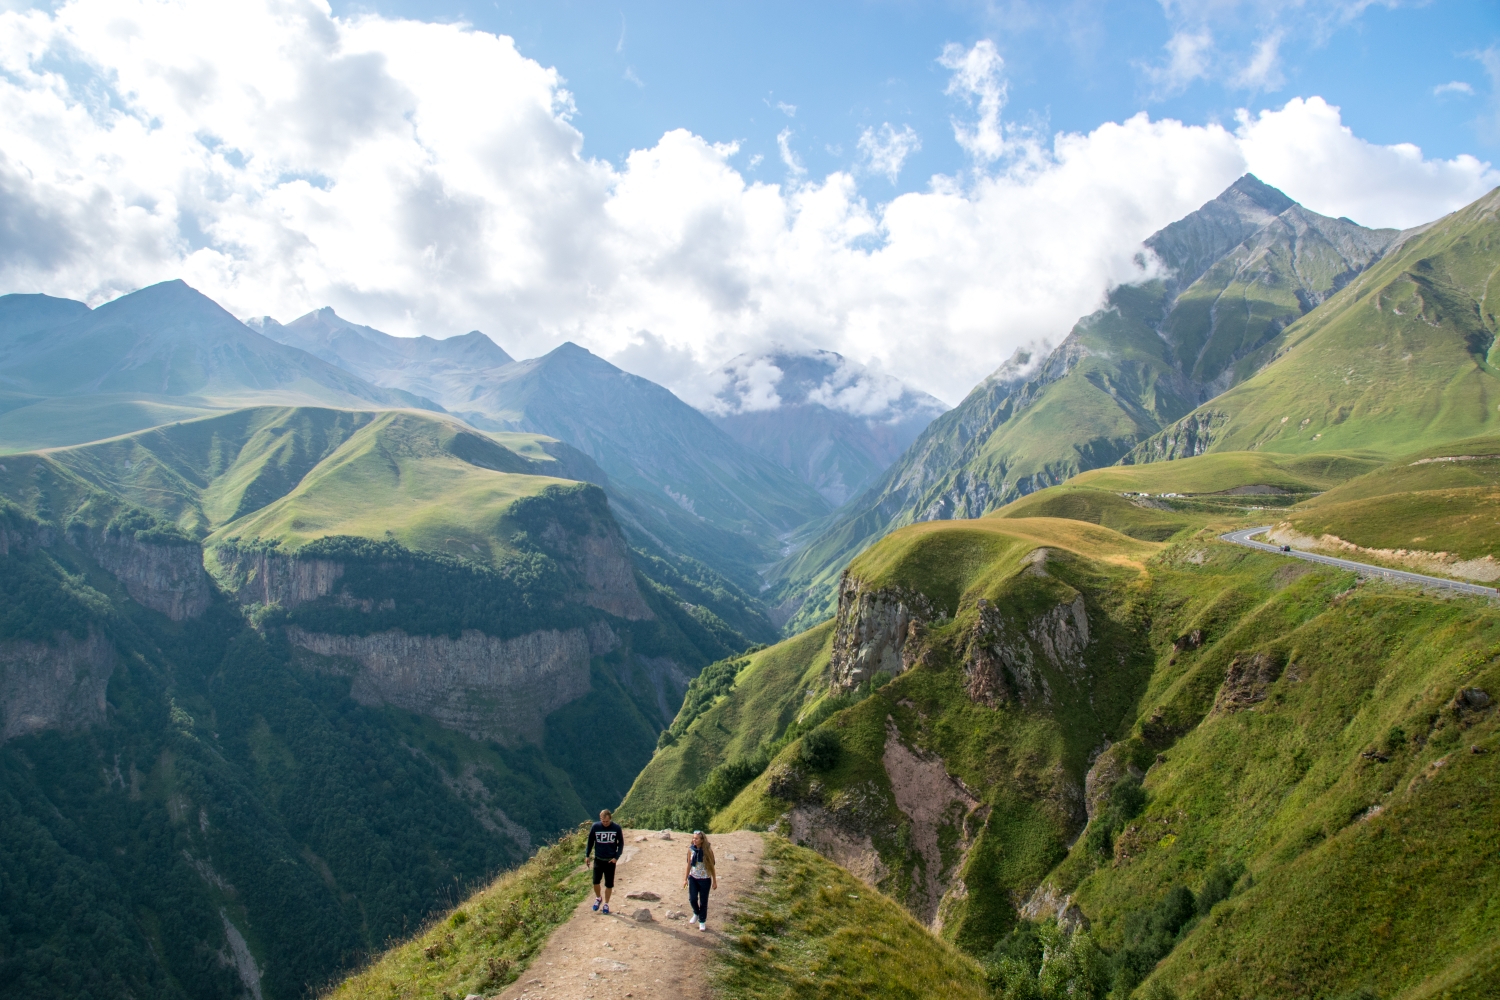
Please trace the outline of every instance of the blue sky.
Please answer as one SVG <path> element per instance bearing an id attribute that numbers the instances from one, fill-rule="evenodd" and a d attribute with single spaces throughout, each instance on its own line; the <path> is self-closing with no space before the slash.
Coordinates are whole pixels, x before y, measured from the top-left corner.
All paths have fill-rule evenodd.
<path id="1" fill-rule="evenodd" d="M 632 3 L 561 0 L 539 3 L 397 0 L 337 3 L 334 13 L 376 12 L 425 20 L 459 20 L 515 38 L 521 54 L 558 69 L 577 101 L 575 123 L 585 136 L 585 154 L 619 162 L 629 150 L 651 147 L 667 129 L 686 128 L 714 142 L 741 141 L 746 175 L 768 179 L 784 176 L 776 137 L 788 128 L 790 147 L 815 177 L 857 161 L 857 142 L 864 128 L 911 126 L 922 143 L 885 194 L 922 188 L 933 173 L 953 174 L 966 164 L 948 121 L 965 110 L 957 97 L 945 95 L 950 72 L 938 62 L 945 45 L 992 40 L 1005 61 L 1008 122 L 1044 132 L 1083 131 L 1142 112 L 1195 124 L 1221 122 L 1233 128 L 1236 109 L 1280 108 L 1290 97 L 1319 95 L 1342 110 L 1343 123 L 1372 144 L 1415 143 L 1428 158 L 1470 153 L 1492 162 L 1500 158 L 1500 5 L 1490 0 L 1436 0 L 1426 3 L 1160 3 L 1145 1 L 995 4 L 885 0 L 731 3 Z M 1214 41 L 1202 58 L 1204 74 L 1176 84 L 1161 79 L 1172 37 L 1201 38 L 1205 31 Z M 1277 39 L 1268 73 L 1246 80 L 1244 71 L 1270 39 Z"/>

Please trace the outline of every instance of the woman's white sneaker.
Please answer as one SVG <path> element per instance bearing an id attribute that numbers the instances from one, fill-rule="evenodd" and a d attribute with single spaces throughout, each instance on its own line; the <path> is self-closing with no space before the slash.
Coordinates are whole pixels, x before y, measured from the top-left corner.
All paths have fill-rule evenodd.
<path id="1" fill-rule="evenodd" d="M 698 926 L 700 931 L 706 931 L 706 921 L 700 921 Z"/>

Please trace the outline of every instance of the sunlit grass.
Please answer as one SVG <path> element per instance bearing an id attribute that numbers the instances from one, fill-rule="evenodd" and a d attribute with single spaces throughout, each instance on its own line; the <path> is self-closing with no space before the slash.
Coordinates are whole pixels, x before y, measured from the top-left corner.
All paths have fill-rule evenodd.
<path id="1" fill-rule="evenodd" d="M 435 1000 L 463 997 L 472 993 L 494 993 L 515 980 L 539 952 L 553 931 L 568 919 L 589 888 L 588 874 L 579 868 L 584 836 L 580 831 L 538 851 L 532 859 L 463 902 L 459 907 L 409 940 L 393 947 L 367 968 L 323 994 L 324 1000 L 355 1000 L 360 997 L 387 1000 Z"/>
<path id="2" fill-rule="evenodd" d="M 817 854 L 770 835 L 765 841 L 764 875 L 757 890 L 746 899 L 731 928 L 732 944 L 723 954 L 716 974 L 715 995 L 730 1000 L 878 998 L 983 998 L 989 996 L 979 964 L 933 936 L 905 910 Z"/>

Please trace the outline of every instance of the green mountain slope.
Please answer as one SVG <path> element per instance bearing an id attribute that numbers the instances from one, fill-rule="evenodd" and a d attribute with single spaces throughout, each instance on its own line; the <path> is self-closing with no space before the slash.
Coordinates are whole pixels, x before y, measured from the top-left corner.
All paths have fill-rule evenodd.
<path id="1" fill-rule="evenodd" d="M 210 300 L 179 281 L 169 281 L 128 294 L 95 309 L 59 306 L 60 299 L 39 303 L 36 296 L 5 296 L 0 302 L 0 389 L 7 401 L 0 409 L 0 453 L 76 444 L 251 403 L 316 404 L 370 408 L 411 407 L 437 410 L 436 404 L 401 390 L 381 388 L 297 349 L 278 344 L 249 329 Z"/>
<path id="2" fill-rule="evenodd" d="M 1288 324 L 1317 306 L 1377 258 L 1398 234 L 1391 230 L 1374 231 L 1308 211 L 1248 174 L 1211 203 L 1145 240 L 1166 271 L 1162 277 L 1113 289 L 1104 308 L 1080 321 L 1055 350 L 1023 349 L 973 391 L 957 408 L 937 419 L 872 489 L 806 533 L 812 540 L 775 569 L 776 593 L 793 627 L 803 627 L 830 614 L 837 574 L 854 555 L 893 528 L 919 521 L 979 516 L 1025 494 L 1061 482 L 1084 470 L 1113 464 L 1139 443 L 1231 384 L 1248 376 L 1264 359 L 1256 352 Z"/>
<path id="3" fill-rule="evenodd" d="M 760 587 L 757 567 L 777 557 L 782 536 L 830 510 L 824 498 L 785 469 L 739 445 L 698 412 L 660 386 L 627 373 L 570 343 L 546 355 L 495 370 L 470 405 L 480 426 L 545 434 L 568 443 L 595 460 L 610 478 L 610 493 L 624 527 L 639 541 L 664 554 L 688 556 L 713 568 L 749 591 Z"/>
<path id="4" fill-rule="evenodd" d="M 149 997 L 293 997 L 317 988 L 450 903 L 453 893 L 523 859 L 533 845 L 624 796 L 698 668 L 746 641 L 704 605 L 690 605 L 651 563 L 631 554 L 598 486 L 537 473 L 598 474 L 589 459 L 551 439 L 520 433 L 490 437 L 438 414 L 266 407 L 184 422 L 101 442 L 0 460 L 0 807 L 1 811 L 0 958 L 14 996 L 72 996 L 89 991 Z M 610 753 L 602 760 L 590 735 L 608 729 Z"/>
<path id="5" fill-rule="evenodd" d="M 1412 453 L 1310 499 L 1285 512 L 1271 530 L 1271 536 L 1281 543 L 1427 574 L 1490 583 L 1500 579 L 1500 439 L 1490 437 L 1456 441 Z M 1134 468 L 1162 467 L 1161 463 Z"/>
<path id="6" fill-rule="evenodd" d="M 1382 997 L 1485 996 L 1496 970 L 1500 912 L 1483 858 L 1496 850 L 1500 813 L 1490 762 L 1499 750 L 1500 617 L 1488 603 L 1354 581 L 1352 575 L 1220 543 L 1217 533 L 1260 512 L 1234 509 L 1266 494 L 1222 494 L 1271 476 L 1258 455 L 1230 462 L 1211 455 L 1189 468 L 1184 483 L 1217 488 L 1153 511 L 1184 522 L 1170 545 L 1138 541 L 1084 521 L 1015 516 L 915 525 L 892 534 L 850 564 L 834 623 L 756 655 L 699 705 L 676 742 L 657 751 L 625 805 L 714 806 L 713 829 L 769 825 L 851 869 L 971 954 L 984 959 L 1002 996 L 1123 996 L 1149 978 L 1185 997 L 1334 996 L 1370 986 Z M 1094 472 L 1110 488 L 1071 487 L 1117 498 L 1130 475 L 1148 474 L 1171 494 L 1167 465 Z M 1280 473 L 1310 486 L 1330 486 L 1327 464 Z M 762 709 L 844 699 L 827 717 Z M 1066 494 L 1052 489 L 1021 501 L 1018 507 Z"/>
<path id="7" fill-rule="evenodd" d="M 1500 390 L 1493 353 L 1497 324 L 1488 294 L 1498 286 L 1500 190 L 1459 211 L 1404 236 L 1397 247 L 1318 309 L 1257 350 L 1253 363 L 1262 366 L 1260 373 L 1201 406 L 1137 448 L 1128 460 L 1140 463 L 1222 450 L 1296 453 L 1361 449 L 1392 455 L 1447 441 L 1494 433 L 1500 426 Z"/>

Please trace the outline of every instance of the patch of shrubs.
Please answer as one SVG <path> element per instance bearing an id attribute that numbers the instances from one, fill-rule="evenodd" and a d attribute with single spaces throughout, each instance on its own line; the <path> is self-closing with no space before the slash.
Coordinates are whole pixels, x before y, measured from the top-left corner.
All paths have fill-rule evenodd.
<path id="1" fill-rule="evenodd" d="M 1210 871 L 1197 895 L 1185 885 L 1175 886 L 1154 904 L 1126 913 L 1123 920 L 1124 940 L 1112 953 L 1099 946 L 1087 929 L 1068 934 L 1054 920 L 1039 924 L 1023 920 L 995 945 L 984 961 L 988 978 L 1003 1000 L 1124 1000 L 1218 902 L 1228 898 L 1243 872 L 1242 865 L 1218 865 Z M 1175 994 L 1164 984 L 1152 983 L 1142 995 L 1150 1000 L 1171 1000 Z"/>
<path id="2" fill-rule="evenodd" d="M 1143 810 L 1146 803 L 1146 793 L 1138 778 L 1127 774 L 1112 789 L 1104 807 L 1091 823 L 1087 832 L 1086 844 L 1093 852 L 1107 857 L 1112 854 L 1115 837 Z"/>
<path id="3" fill-rule="evenodd" d="M 812 731 L 803 738 L 799 753 L 799 760 L 810 769 L 819 772 L 830 770 L 837 765 L 841 754 L 842 746 L 837 736 L 831 729 L 820 728 Z"/>

